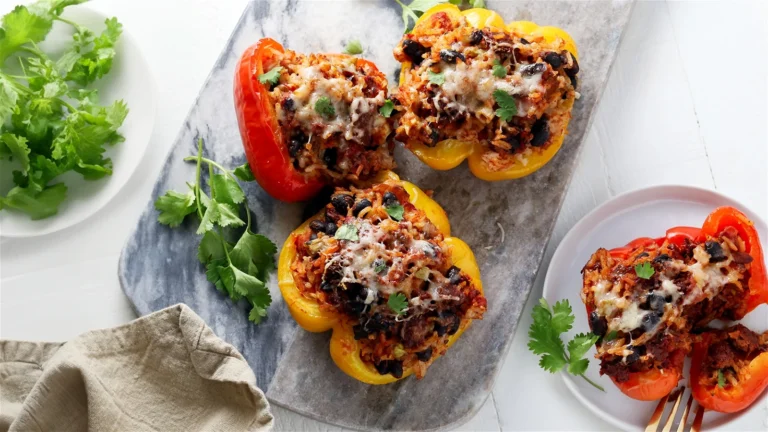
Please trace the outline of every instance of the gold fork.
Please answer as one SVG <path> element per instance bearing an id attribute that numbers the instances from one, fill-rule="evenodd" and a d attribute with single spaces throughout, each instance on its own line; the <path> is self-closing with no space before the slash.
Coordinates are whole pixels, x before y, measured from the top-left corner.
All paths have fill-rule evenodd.
<path id="1" fill-rule="evenodd" d="M 674 400 L 674 404 L 671 410 L 667 415 L 661 432 L 671 432 L 674 423 L 686 389 L 685 387 L 680 387 L 662 398 L 659 402 L 645 430 L 647 432 L 658 432 L 660 423 L 662 425 L 663 416 L 667 403 Z M 678 432 L 685 432 L 688 420 L 692 405 L 694 402 L 693 396 L 689 394 L 686 404 L 676 430 Z M 700 432 L 704 412 L 704 408 L 697 404 L 694 419 L 689 430 L 691 432 Z"/>

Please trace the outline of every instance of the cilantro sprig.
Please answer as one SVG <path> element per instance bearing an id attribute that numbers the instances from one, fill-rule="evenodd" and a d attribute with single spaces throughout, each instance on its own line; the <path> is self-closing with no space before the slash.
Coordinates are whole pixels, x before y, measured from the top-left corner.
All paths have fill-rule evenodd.
<path id="1" fill-rule="evenodd" d="M 105 19 L 105 30 L 99 34 L 81 25 L 60 16 L 66 6 L 82 3 L 86 0 L 40 0 L 28 6 L 18 6 L 3 17 L 0 32 L 0 88 L 0 160 L 9 161 L 1 168 L 12 172 L 14 187 L 0 198 L 0 208 L 24 213 L 34 220 L 54 216 L 67 196 L 67 185 L 57 181 L 63 173 L 75 171 L 87 180 L 96 180 L 112 174 L 112 160 L 104 155 L 106 148 L 124 140 L 118 131 L 128 114 L 128 108 L 121 99 L 103 107 L 98 101 L 98 91 L 87 87 L 110 72 L 115 54 L 115 46 L 122 32 L 122 25 L 114 18 Z M 36 45 L 45 40 L 56 20 L 74 28 L 73 40 L 58 58 L 52 58 Z M 14 75 L 4 66 L 10 63 L 18 63 L 20 72 Z"/>
<path id="2" fill-rule="evenodd" d="M 512 117 L 517 114 L 517 106 L 513 96 L 503 90 L 494 90 L 493 96 L 499 107 L 495 112 L 496 116 L 507 122 L 511 121 Z"/>
<path id="3" fill-rule="evenodd" d="M 445 83 L 446 78 L 445 77 L 444 73 L 440 72 L 436 73 L 430 70 L 429 72 L 428 70 L 428 79 L 431 83 L 439 86 Z"/>
<path id="4" fill-rule="evenodd" d="M 398 316 L 404 314 L 408 308 L 408 301 L 404 294 L 399 292 L 392 295 L 390 295 L 387 301 L 387 304 L 392 311 Z"/>
<path id="5" fill-rule="evenodd" d="M 247 300 L 251 306 L 248 319 L 257 324 L 262 321 L 272 300 L 266 284 L 269 272 L 275 268 L 274 255 L 278 248 L 268 237 L 251 232 L 251 216 L 246 197 L 237 180 L 248 181 L 252 180 L 248 163 L 231 171 L 214 161 L 202 156 L 202 138 L 198 142 L 198 154 L 183 160 L 196 163 L 195 184 L 188 184 L 189 190 L 185 193 L 170 190 L 156 200 L 154 204 L 159 213 L 157 221 L 170 227 L 178 227 L 190 214 L 196 214 L 200 220 L 196 233 L 202 236 L 199 243 L 197 257 L 206 268 L 206 277 L 221 292 L 228 295 L 232 301 Z M 225 229 L 246 226 L 235 242 L 231 242 Z M 201 182 L 203 164 L 207 165 L 209 196 L 205 191 Z M 240 218 L 242 208 L 246 214 L 246 222 Z"/>
<path id="6" fill-rule="evenodd" d="M 385 103 L 379 108 L 379 112 L 384 118 L 389 118 L 394 110 L 394 102 L 389 99 L 385 101 Z"/>
<path id="7" fill-rule="evenodd" d="M 322 96 L 315 101 L 314 109 L 318 114 L 325 118 L 329 120 L 335 117 L 336 113 L 335 109 L 330 99 L 326 96 Z"/>
<path id="8" fill-rule="evenodd" d="M 560 371 L 567 366 L 567 370 L 570 374 L 581 377 L 597 389 L 604 391 L 603 387 L 592 381 L 584 375 L 590 360 L 582 358 L 587 352 L 598 340 L 598 336 L 591 333 L 584 333 L 578 334 L 567 343 L 567 350 L 560 336 L 571 329 L 575 318 L 568 300 L 557 301 L 552 308 L 543 297 L 532 310 L 533 322 L 529 329 L 529 337 L 528 348 L 535 354 L 541 356 L 539 366 L 552 373 Z"/>
<path id="9" fill-rule="evenodd" d="M 507 76 L 507 69 L 500 63 L 498 59 L 496 59 L 493 64 L 492 73 L 495 77 L 499 78 L 503 78 Z"/>
<path id="10" fill-rule="evenodd" d="M 363 53 L 363 48 L 361 42 L 358 40 L 350 40 L 346 45 L 344 49 L 343 53 L 351 55 L 358 55 Z"/>
<path id="11" fill-rule="evenodd" d="M 638 277 L 646 280 L 651 278 L 655 272 L 654 268 L 653 268 L 649 262 L 643 262 L 645 263 L 635 265 L 634 268 L 636 273 Z"/>
<path id="12" fill-rule="evenodd" d="M 258 79 L 261 84 L 265 84 L 274 85 L 278 84 L 280 75 L 283 70 L 283 67 L 277 66 L 264 73 L 259 75 Z"/>

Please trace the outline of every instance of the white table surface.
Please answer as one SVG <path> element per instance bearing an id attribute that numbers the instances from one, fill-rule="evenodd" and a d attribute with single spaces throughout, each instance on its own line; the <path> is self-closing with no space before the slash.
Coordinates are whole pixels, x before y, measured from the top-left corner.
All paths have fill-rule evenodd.
<path id="1" fill-rule="evenodd" d="M 568 229 L 595 206 L 624 191 L 657 184 L 687 184 L 716 189 L 733 197 L 768 220 L 767 100 L 768 48 L 766 29 L 768 7 L 762 2 L 641 2 L 637 4 L 567 195 L 529 304 L 540 297 L 543 277 L 552 253 Z M 88 6 L 117 17 L 136 38 L 149 63 L 158 87 L 157 120 L 150 147 L 138 172 L 108 206 L 82 224 L 52 235 L 31 239 L 0 239 L 0 338 L 63 341 L 91 329 L 114 326 L 136 318 L 117 281 L 117 261 L 124 242 L 142 211 L 165 157 L 189 109 L 248 0 L 95 0 Z M 529 316 L 522 318 L 509 353 L 488 402 L 459 430 L 611 430 L 611 426 L 590 414 L 569 393 L 559 376 L 543 372 L 526 347 Z M 339 430 L 274 406 L 277 430 Z M 765 430 L 768 426 L 768 403 L 751 408 L 763 414 L 729 424 L 731 430 Z M 0 0 L 0 13 L 7 13 L 17 1 Z"/>

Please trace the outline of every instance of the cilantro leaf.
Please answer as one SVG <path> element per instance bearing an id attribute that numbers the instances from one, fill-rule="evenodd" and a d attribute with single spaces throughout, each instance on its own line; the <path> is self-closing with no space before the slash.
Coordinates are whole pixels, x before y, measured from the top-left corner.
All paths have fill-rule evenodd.
<path id="1" fill-rule="evenodd" d="M 231 250 L 233 248 L 227 243 L 222 241 L 222 239 L 212 231 L 207 231 L 203 236 L 198 247 L 198 252 L 197 256 L 199 261 L 203 264 L 208 264 L 209 262 L 216 261 L 226 260 L 226 252 Z"/>
<path id="2" fill-rule="evenodd" d="M 30 158 L 29 160 L 30 149 L 27 145 L 27 139 L 21 136 L 15 135 L 11 133 L 5 133 L 0 136 L 0 147 L 4 146 L 9 152 L 13 159 L 17 161 L 21 166 L 23 174 L 29 171 L 30 165 Z M 0 149 L 0 154 L 4 153 L 2 149 Z"/>
<path id="3" fill-rule="evenodd" d="M 599 337 L 591 333 L 588 334 L 582 333 L 577 335 L 569 342 L 567 347 L 571 361 L 582 358 L 597 341 Z"/>
<path id="4" fill-rule="evenodd" d="M 575 319 L 572 313 L 572 309 L 568 300 L 557 301 L 552 310 L 553 312 L 551 320 L 552 329 L 559 335 L 570 330 Z"/>
<path id="5" fill-rule="evenodd" d="M 616 339 L 618 335 L 618 331 L 614 330 L 605 335 L 603 339 L 605 341 L 611 341 Z"/>
<path id="6" fill-rule="evenodd" d="M 388 99 L 385 102 L 379 109 L 380 114 L 385 118 L 389 118 L 394 110 L 394 105 L 393 101 Z"/>
<path id="7" fill-rule="evenodd" d="M 492 73 L 495 77 L 499 78 L 503 78 L 507 76 L 507 68 L 502 65 L 501 64 L 498 59 L 496 59 L 493 64 Z"/>
<path id="8" fill-rule="evenodd" d="M 724 388 L 726 384 L 724 373 L 723 374 L 722 370 L 718 369 L 717 374 L 717 386 L 721 388 Z"/>
<path id="9" fill-rule="evenodd" d="M 431 83 L 439 86 L 440 85 L 444 84 L 445 80 L 445 76 L 444 76 L 443 72 L 435 73 L 430 70 L 428 72 L 428 78 L 430 82 Z"/>
<path id="10" fill-rule="evenodd" d="M 498 89 L 494 91 L 493 95 L 496 102 L 500 108 L 495 111 L 496 116 L 507 122 L 511 121 L 512 117 L 517 114 L 517 106 L 514 97 L 509 94 L 503 90 Z"/>
<path id="11" fill-rule="evenodd" d="M 116 53 L 114 47 L 122 32 L 122 24 L 119 23 L 116 18 L 112 17 L 105 20 L 106 28 L 99 36 L 93 39 L 92 45 L 91 49 L 85 48 L 91 45 L 88 41 L 90 35 L 86 32 L 74 35 L 80 38 L 79 43 L 76 47 L 81 50 L 79 58 L 73 62 L 70 54 L 70 58 L 65 64 L 59 65 L 68 70 L 66 77 L 68 81 L 73 81 L 83 86 L 87 85 L 104 76 L 111 70 L 113 60 Z"/>
<path id="12" fill-rule="evenodd" d="M 339 227 L 334 235 L 334 238 L 340 240 L 359 241 L 358 231 L 356 226 L 351 224 L 344 224 L 340 227 Z"/>
<path id="13" fill-rule="evenodd" d="M 19 91 L 12 80 L 0 74 L 0 124 L 4 124 L 11 116 L 12 114 L 20 112 L 16 105 L 19 98 Z"/>
<path id="14" fill-rule="evenodd" d="M 24 6 L 16 6 L 13 11 L 4 16 L 2 20 L 2 31 L 0 31 L 0 64 L 4 63 L 6 59 L 23 45 L 28 42 L 38 43 L 42 41 L 52 28 L 52 18 L 47 16 L 43 16 L 32 13 Z"/>
<path id="15" fill-rule="evenodd" d="M 408 301 L 403 293 L 398 292 L 392 295 L 390 295 L 387 301 L 387 304 L 394 313 L 399 316 L 403 314 L 407 310 L 408 306 Z"/>
<path id="16" fill-rule="evenodd" d="M 586 359 L 573 360 L 572 358 L 568 365 L 568 372 L 573 375 L 583 375 L 586 371 L 590 362 Z"/>
<path id="17" fill-rule="evenodd" d="M 58 183 L 47 187 L 41 191 L 37 191 L 32 188 L 13 187 L 6 195 L 6 197 L 0 197 L 0 202 L 2 206 L 18 210 L 28 214 L 32 220 L 39 220 L 56 214 L 61 203 L 66 197 L 67 187 L 62 183 Z"/>
<path id="18" fill-rule="evenodd" d="M 158 197 L 154 204 L 155 208 L 159 211 L 158 220 L 161 224 L 167 225 L 171 227 L 175 227 L 181 224 L 186 216 L 195 212 L 195 195 L 190 191 L 184 194 L 172 190 L 168 190 L 163 196 Z"/>
<path id="19" fill-rule="evenodd" d="M 314 110 L 320 115 L 327 119 L 332 119 L 336 114 L 335 109 L 330 99 L 326 96 L 322 96 L 315 101 Z"/>
<path id="20" fill-rule="evenodd" d="M 385 209 L 388 215 L 393 219 L 397 221 L 401 221 L 403 219 L 404 213 L 404 209 L 402 205 L 398 204 L 394 205 L 393 205 L 385 207 Z"/>
<path id="21" fill-rule="evenodd" d="M 361 44 L 359 40 L 350 40 L 346 45 L 344 49 L 343 53 L 351 55 L 357 55 L 362 53 L 363 49 Z"/>
<path id="22" fill-rule="evenodd" d="M 217 202 L 218 208 L 218 217 L 215 221 L 222 227 L 226 227 L 230 226 L 235 227 L 245 225 L 245 222 L 237 215 L 238 211 L 236 207 L 230 204 L 226 203 L 222 203 Z"/>
<path id="23" fill-rule="evenodd" d="M 374 263 L 374 272 L 378 274 L 382 272 L 387 269 L 387 267 L 385 263 L 381 260 L 376 260 Z"/>
<path id="24" fill-rule="evenodd" d="M 539 366 L 549 372 L 555 373 L 563 369 L 566 364 L 565 359 L 559 356 L 549 354 L 545 354 L 540 357 Z"/>
<path id="25" fill-rule="evenodd" d="M 212 191 L 218 202 L 232 205 L 242 203 L 245 197 L 243 192 L 238 183 L 229 176 L 222 174 L 215 174 L 209 179 Z"/>
<path id="26" fill-rule="evenodd" d="M 248 182 L 256 180 L 250 167 L 248 162 L 244 164 L 237 167 L 233 170 L 233 174 L 242 181 Z"/>
<path id="27" fill-rule="evenodd" d="M 258 78 L 259 82 L 263 84 L 278 85 L 280 75 L 284 68 L 279 66 L 273 68 L 269 71 L 265 73 L 259 75 Z"/>
<path id="28" fill-rule="evenodd" d="M 198 234 L 204 234 L 209 231 L 213 229 L 214 223 L 218 221 L 220 215 L 219 210 L 219 206 L 217 202 L 211 199 L 206 206 L 206 209 L 202 218 L 199 226 L 196 232 Z"/>
<path id="29" fill-rule="evenodd" d="M 235 267 L 247 272 L 252 263 L 257 269 L 255 276 L 262 280 L 266 279 L 269 271 L 275 269 L 275 262 L 274 255 L 277 250 L 276 245 L 266 237 L 262 235 L 253 233 L 248 230 L 246 230 L 236 244 L 230 253 L 230 258 Z"/>
<path id="30" fill-rule="evenodd" d="M 649 279 L 654 275 L 655 271 L 649 262 L 643 262 L 645 263 L 635 265 L 634 268 L 636 273 L 639 278 L 645 279 Z"/>
<path id="31" fill-rule="evenodd" d="M 402 17 L 405 27 L 404 33 L 408 33 L 412 29 L 414 24 L 423 13 L 434 6 L 445 2 L 447 0 L 413 0 L 410 4 L 406 5 L 399 0 L 394 0 L 402 7 Z M 413 24 L 410 23 L 412 19 Z"/>

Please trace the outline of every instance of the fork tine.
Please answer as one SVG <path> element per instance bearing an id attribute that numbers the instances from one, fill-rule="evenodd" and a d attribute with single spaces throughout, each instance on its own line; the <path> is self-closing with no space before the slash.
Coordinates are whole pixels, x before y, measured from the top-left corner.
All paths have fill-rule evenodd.
<path id="1" fill-rule="evenodd" d="M 700 405 L 698 405 L 695 418 L 693 424 L 692 424 L 690 432 L 700 432 L 702 424 L 703 416 L 705 409 Z"/>
<path id="2" fill-rule="evenodd" d="M 684 393 L 684 388 L 680 390 L 674 405 L 663 428 L 662 432 L 670 432 L 673 424 Z"/>
<path id="3" fill-rule="evenodd" d="M 669 396 L 669 393 L 662 398 L 660 400 L 644 432 L 656 432 L 661 419 L 662 414 Z"/>
<path id="4" fill-rule="evenodd" d="M 685 409 L 683 412 L 677 431 L 678 432 L 684 432 L 692 404 L 693 400 L 693 398 L 692 394 L 690 394 Z"/>

